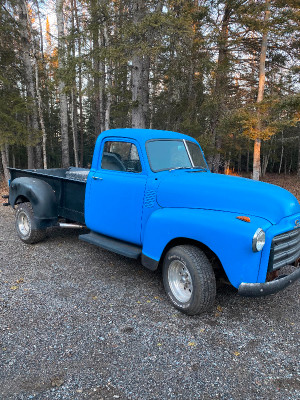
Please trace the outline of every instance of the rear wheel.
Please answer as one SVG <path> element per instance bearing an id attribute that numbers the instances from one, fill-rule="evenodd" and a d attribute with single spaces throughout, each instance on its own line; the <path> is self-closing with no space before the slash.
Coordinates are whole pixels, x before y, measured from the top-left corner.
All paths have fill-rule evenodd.
<path id="1" fill-rule="evenodd" d="M 216 294 L 216 281 L 212 266 L 204 253 L 197 247 L 190 245 L 183 245 L 174 247 L 168 251 L 165 257 L 163 265 L 163 279 L 166 292 L 171 301 L 176 308 L 187 314 L 192 315 L 199 314 L 210 309 L 213 306 Z"/>
<path id="2" fill-rule="evenodd" d="M 34 214 L 31 204 L 28 202 L 19 204 L 16 213 L 16 217 L 15 224 L 17 233 L 20 239 L 24 242 L 30 244 L 36 243 L 44 239 L 46 235 L 46 231 L 41 229 L 35 229 Z"/>

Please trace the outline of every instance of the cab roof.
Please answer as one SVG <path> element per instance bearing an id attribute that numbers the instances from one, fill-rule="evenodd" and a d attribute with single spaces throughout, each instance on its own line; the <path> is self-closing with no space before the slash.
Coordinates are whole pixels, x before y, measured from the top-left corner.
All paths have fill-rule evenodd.
<path id="1" fill-rule="evenodd" d="M 171 131 L 157 130 L 151 129 L 129 128 L 119 128 L 117 129 L 113 129 L 105 131 L 100 134 L 98 138 L 101 140 L 107 137 L 114 137 L 129 138 L 137 140 L 141 145 L 149 140 L 158 139 L 179 139 L 183 140 L 183 139 L 192 141 L 196 142 L 196 140 L 191 137 L 187 135 Z"/>

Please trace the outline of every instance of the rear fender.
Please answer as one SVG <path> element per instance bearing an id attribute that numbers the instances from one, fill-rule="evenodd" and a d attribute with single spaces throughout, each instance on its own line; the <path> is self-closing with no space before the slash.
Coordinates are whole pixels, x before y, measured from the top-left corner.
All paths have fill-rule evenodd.
<path id="1" fill-rule="evenodd" d="M 17 203 L 28 201 L 31 203 L 33 210 L 37 228 L 43 228 L 57 224 L 58 214 L 58 206 L 54 191 L 50 185 L 42 180 L 26 177 L 15 178 L 11 183 L 9 194 L 9 203 L 14 208 Z"/>
<path id="2" fill-rule="evenodd" d="M 261 252 L 253 252 L 252 247 L 252 239 L 257 229 L 261 228 L 265 230 L 270 226 L 269 222 L 261 218 L 255 217 L 251 217 L 251 222 L 249 223 L 237 219 L 238 214 L 211 210 L 170 208 L 157 210 L 150 217 L 145 228 L 143 247 L 143 256 L 158 262 L 166 246 L 173 240 L 179 238 L 184 238 L 196 241 L 206 246 L 216 254 L 220 261 L 229 280 L 234 287 L 238 288 L 241 282 L 257 282 L 260 265 L 261 256 Z"/>

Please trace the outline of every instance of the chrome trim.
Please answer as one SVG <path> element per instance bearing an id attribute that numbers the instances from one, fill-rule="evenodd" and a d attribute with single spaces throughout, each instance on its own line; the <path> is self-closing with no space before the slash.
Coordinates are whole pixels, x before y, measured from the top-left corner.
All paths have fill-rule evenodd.
<path id="1" fill-rule="evenodd" d="M 74 229 L 72 228 L 76 229 L 78 228 L 82 229 L 80 228 L 85 228 L 85 226 L 79 224 L 69 223 L 65 223 L 59 222 L 58 225 L 60 228 L 67 228 Z"/>
<path id="2" fill-rule="evenodd" d="M 262 228 L 258 228 L 255 233 L 252 240 L 252 248 L 253 252 L 257 252 L 262 250 L 263 249 L 259 250 L 256 248 L 258 236 L 260 233 L 261 232 L 265 233 Z"/>
<path id="3" fill-rule="evenodd" d="M 183 303 L 187 302 L 191 299 L 193 290 L 193 283 L 192 278 L 188 269 L 180 260 L 173 260 L 170 264 L 168 270 L 168 283 L 171 291 L 175 298 L 179 301 Z"/>
<path id="4" fill-rule="evenodd" d="M 242 282 L 239 286 L 238 290 L 238 294 L 244 296 L 256 297 L 269 295 L 273 294 L 287 287 L 294 282 L 300 279 L 300 267 L 294 270 L 291 274 L 287 275 L 281 275 L 276 279 L 272 281 L 263 283 L 246 283 Z"/>
<path id="5" fill-rule="evenodd" d="M 190 152 L 186 143 L 186 141 L 187 140 L 183 139 L 184 145 L 185 147 L 189 158 L 192 166 L 194 168 L 195 166 L 192 159 Z"/>
<path id="6" fill-rule="evenodd" d="M 279 235 L 275 236 L 272 241 L 271 252 L 269 261 L 268 272 L 273 271 L 290 264 L 296 261 L 300 256 L 300 228 L 297 228 Z"/>

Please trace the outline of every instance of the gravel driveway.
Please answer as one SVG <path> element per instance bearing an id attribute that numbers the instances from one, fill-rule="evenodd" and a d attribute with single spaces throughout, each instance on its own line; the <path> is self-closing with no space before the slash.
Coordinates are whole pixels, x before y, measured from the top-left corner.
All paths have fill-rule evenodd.
<path id="1" fill-rule="evenodd" d="M 164 293 L 160 273 L 146 270 L 136 262 L 78 241 L 78 231 L 53 229 L 45 242 L 33 245 L 25 245 L 16 236 L 14 229 L 14 211 L 10 208 L 0 207 L 0 274 L 1 278 L 0 299 L 0 399 L 137 399 L 141 400 L 154 399 L 256 399 L 300 399 L 299 328 L 299 282 L 279 294 L 261 299 L 240 298 L 234 289 L 227 286 L 219 288 L 214 310 L 210 314 L 189 318 L 173 308 Z"/>

